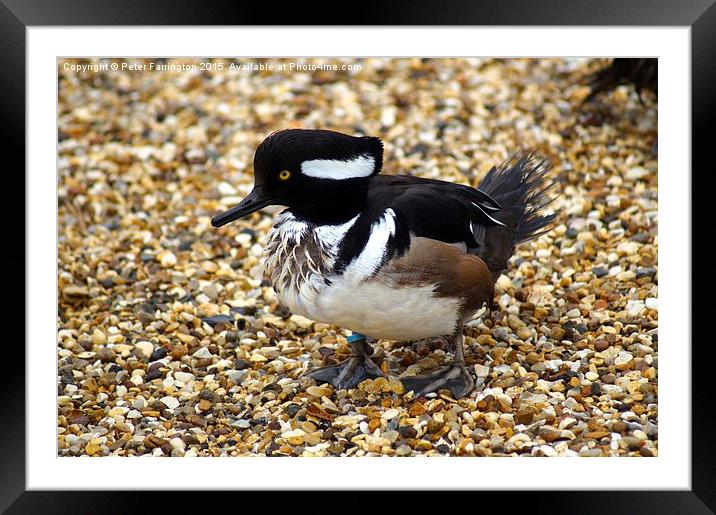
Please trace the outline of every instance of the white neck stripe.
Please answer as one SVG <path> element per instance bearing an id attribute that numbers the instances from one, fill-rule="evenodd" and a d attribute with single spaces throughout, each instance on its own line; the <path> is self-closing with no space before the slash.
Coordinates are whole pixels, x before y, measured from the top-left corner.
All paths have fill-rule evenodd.
<path id="1" fill-rule="evenodd" d="M 315 178 L 338 180 L 342 180 L 354 178 L 367 177 L 373 173 L 375 166 L 374 158 L 369 155 L 361 155 L 349 161 L 336 160 L 325 160 L 321 159 L 305 161 L 301 164 L 301 171 L 304 175 Z"/>

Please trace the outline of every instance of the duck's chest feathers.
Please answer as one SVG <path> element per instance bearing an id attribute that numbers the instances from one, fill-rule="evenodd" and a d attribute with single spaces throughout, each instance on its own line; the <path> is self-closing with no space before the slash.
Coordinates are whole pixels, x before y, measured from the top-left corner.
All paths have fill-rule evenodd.
<path id="1" fill-rule="evenodd" d="M 266 273 L 280 298 L 293 312 L 307 316 L 311 316 L 317 297 L 323 289 L 330 285 L 329 277 L 333 271 L 340 242 L 357 217 L 343 224 L 318 226 L 295 218 L 290 211 L 285 211 L 279 217 L 268 237 L 263 258 Z"/>

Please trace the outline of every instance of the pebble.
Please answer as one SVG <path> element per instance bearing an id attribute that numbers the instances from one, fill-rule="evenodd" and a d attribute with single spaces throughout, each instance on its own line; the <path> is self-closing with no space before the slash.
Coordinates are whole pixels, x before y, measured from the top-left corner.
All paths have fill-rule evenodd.
<path id="1" fill-rule="evenodd" d="M 657 272 L 656 268 L 648 267 L 640 267 L 636 269 L 636 278 L 639 279 L 645 277 L 653 277 L 655 276 Z"/>
<path id="2" fill-rule="evenodd" d="M 160 347 L 156 349 L 155 349 L 150 356 L 149 361 L 151 362 L 156 361 L 162 359 L 167 356 L 167 352 L 165 348 Z"/>
<path id="3" fill-rule="evenodd" d="M 178 371 L 173 373 L 173 375 L 175 379 L 184 383 L 188 383 L 195 380 L 195 378 L 194 374 L 186 372 Z"/>
<path id="4" fill-rule="evenodd" d="M 610 344 L 608 340 L 604 339 L 599 339 L 595 341 L 594 346 L 595 351 L 600 352 L 604 351 L 610 347 Z"/>
<path id="5" fill-rule="evenodd" d="M 410 456 L 413 454 L 413 450 L 407 445 L 401 445 L 396 449 L 395 454 L 402 457 Z"/>
<path id="6" fill-rule="evenodd" d="M 393 409 L 389 409 L 382 413 L 381 417 L 387 420 L 391 420 L 399 415 L 400 412 L 396 409 L 392 408 Z"/>
<path id="7" fill-rule="evenodd" d="M 645 305 L 644 301 L 636 300 L 629 300 L 626 307 L 628 313 L 632 316 L 638 316 L 645 309 Z"/>
<path id="8" fill-rule="evenodd" d="M 309 319 L 299 315 L 293 315 L 290 317 L 290 321 L 296 324 L 299 328 L 304 329 L 310 329 L 314 322 Z"/>
<path id="9" fill-rule="evenodd" d="M 151 342 L 145 341 L 140 341 L 135 344 L 135 346 L 141 353 L 144 357 L 148 359 L 152 354 L 154 350 L 154 346 Z"/>
<path id="10" fill-rule="evenodd" d="M 100 330 L 99 329 L 95 329 L 92 334 L 91 340 L 94 345 L 103 345 L 107 342 L 107 338 L 105 334 Z"/>
<path id="11" fill-rule="evenodd" d="M 181 438 L 175 437 L 170 440 L 169 443 L 173 449 L 178 449 L 176 450 L 184 451 L 186 448 L 186 444 Z"/>
<path id="12" fill-rule="evenodd" d="M 626 241 L 619 244 L 616 249 L 618 253 L 622 253 L 628 255 L 632 255 L 637 253 L 641 245 L 633 241 Z"/>
<path id="13" fill-rule="evenodd" d="M 307 394 L 313 397 L 318 397 L 327 396 L 332 393 L 332 389 L 328 387 L 311 386 L 306 389 Z"/>
<path id="14" fill-rule="evenodd" d="M 215 326 L 221 323 L 226 323 L 233 324 L 234 320 L 233 316 L 225 315 L 221 315 L 221 314 L 210 317 L 203 318 L 202 320 L 211 326 Z"/>
<path id="15" fill-rule="evenodd" d="M 168 268 L 174 267 L 178 262 L 176 256 L 172 252 L 168 251 L 163 251 L 157 254 L 157 259 L 163 267 Z"/>
<path id="16" fill-rule="evenodd" d="M 180 404 L 179 400 L 177 398 L 169 396 L 165 396 L 160 399 L 160 400 L 168 409 L 172 410 L 177 408 Z"/>
<path id="17" fill-rule="evenodd" d="M 566 332 L 563 328 L 559 326 L 554 326 L 550 332 L 550 336 L 555 340 L 560 341 L 565 337 Z"/>
<path id="18" fill-rule="evenodd" d="M 212 358 L 213 356 L 209 350 L 209 349 L 205 347 L 201 347 L 191 355 L 196 358 L 205 359 Z"/>
<path id="19" fill-rule="evenodd" d="M 616 368 L 620 370 L 624 370 L 630 368 L 633 362 L 633 355 L 627 352 L 623 351 L 618 354 L 614 361 Z"/>
<path id="20" fill-rule="evenodd" d="M 600 267 L 595 267 L 591 270 L 597 278 L 600 278 L 605 276 L 609 274 L 609 270 L 605 267 L 599 266 Z"/>
<path id="21" fill-rule="evenodd" d="M 489 373 L 489 367 L 481 364 L 476 364 L 472 366 L 474 370 L 477 377 L 486 377 Z"/>

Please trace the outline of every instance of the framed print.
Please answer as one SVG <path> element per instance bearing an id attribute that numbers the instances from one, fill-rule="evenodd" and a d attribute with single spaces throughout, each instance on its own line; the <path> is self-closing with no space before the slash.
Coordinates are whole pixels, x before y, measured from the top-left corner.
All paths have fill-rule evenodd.
<path id="1" fill-rule="evenodd" d="M 390 489 L 413 490 L 517 490 L 540 511 L 625 511 L 710 513 L 714 506 L 707 333 L 708 301 L 691 296 L 691 276 L 698 274 L 697 291 L 710 291 L 710 244 L 704 245 L 709 202 L 691 196 L 703 175 L 689 172 L 706 159 L 706 127 L 711 118 L 715 8 L 708 1 L 676 6 L 601 3 L 483 6 L 464 4 L 448 9 L 366 5 L 349 27 L 288 17 L 291 12 L 236 14 L 226 6 L 153 2 L 126 10 L 105 3 L 7 2 L 2 6 L 4 143 L 7 155 L 21 156 L 7 191 L 26 191 L 25 226 L 14 225 L 4 260 L 8 270 L 25 269 L 25 355 L 9 347 L 3 384 L 3 507 L 8 513 L 126 511 L 137 505 L 124 490 L 351 490 Z"/>

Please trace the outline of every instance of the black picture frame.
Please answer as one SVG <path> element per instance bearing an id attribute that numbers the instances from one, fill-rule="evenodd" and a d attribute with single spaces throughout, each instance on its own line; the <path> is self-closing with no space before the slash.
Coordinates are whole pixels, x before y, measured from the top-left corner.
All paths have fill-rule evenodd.
<path id="1" fill-rule="evenodd" d="M 350 18 L 338 3 L 315 4 L 254 2 L 243 4 L 236 2 L 168 0 L 0 0 L 0 115 L 2 157 L 17 157 L 14 168 L 5 167 L 5 189 L 18 201 L 30 193 L 24 180 L 25 144 L 26 29 L 33 26 L 114 25 L 292 25 L 300 22 L 309 25 L 534 25 L 581 26 L 678 26 L 691 27 L 692 113 L 692 170 L 703 168 L 700 173 L 691 172 L 692 200 L 692 235 L 709 235 L 707 227 L 711 220 L 709 198 L 698 198 L 710 194 L 706 177 L 713 173 L 709 151 L 713 143 L 708 128 L 714 118 L 716 102 L 716 0 L 661 1 L 649 0 L 524 0 L 480 1 L 454 0 L 447 6 L 435 1 L 365 0 L 350 10 Z M 553 513 L 716 513 L 716 446 L 714 442 L 714 411 L 710 399 L 713 388 L 709 367 L 713 359 L 702 359 L 699 351 L 707 354 L 712 343 L 707 331 L 698 331 L 708 323 L 711 301 L 698 301 L 697 291 L 715 292 L 714 274 L 701 272 L 713 270 L 716 260 L 712 251 L 716 243 L 695 237 L 691 249 L 693 276 L 683 278 L 692 284 L 692 308 L 693 334 L 685 328 L 683 341 L 671 343 L 692 346 L 692 365 L 691 388 L 692 424 L 692 491 L 545 492 L 479 493 L 480 505 L 490 506 L 488 496 L 510 508 Z M 184 507 L 192 494 L 173 492 L 163 494 L 144 492 L 128 495 L 124 492 L 26 491 L 25 472 L 25 435 L 25 364 L 24 352 L 19 347 L 14 354 L 15 362 L 0 369 L 2 420 L 0 433 L 0 513 L 113 513 L 146 512 L 159 502 L 165 511 L 172 506 Z M 25 264 L 25 224 L 18 223 L 17 214 L 22 207 L 5 202 L 9 223 L 4 225 L 6 241 L 13 241 L 0 256 L 3 269 L 28 271 Z M 346 506 L 346 502 L 365 500 L 359 492 L 322 494 L 321 506 Z M 417 496 L 392 497 L 402 510 Z M 207 500 L 210 504 L 243 494 L 225 493 Z M 12 311 L 16 313 L 20 302 L 15 294 Z M 14 291 L 24 292 L 24 285 L 16 284 Z M 555 477 L 555 491 L 560 489 L 559 477 Z M 699 278 L 696 289 L 692 278 Z"/>

